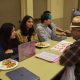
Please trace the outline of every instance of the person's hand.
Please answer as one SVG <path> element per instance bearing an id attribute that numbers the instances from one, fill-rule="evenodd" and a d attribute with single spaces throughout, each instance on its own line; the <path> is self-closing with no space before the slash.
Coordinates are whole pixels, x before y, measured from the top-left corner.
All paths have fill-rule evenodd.
<path id="1" fill-rule="evenodd" d="M 69 52 L 69 50 L 71 46 L 67 46 L 65 50 L 63 51 L 64 55 L 68 50 Z"/>
<path id="2" fill-rule="evenodd" d="M 5 51 L 6 54 L 13 53 L 13 50 L 11 49 L 9 49 Z"/>
<path id="3" fill-rule="evenodd" d="M 56 35 L 62 36 L 66 36 L 65 32 L 57 31 L 56 30 Z"/>

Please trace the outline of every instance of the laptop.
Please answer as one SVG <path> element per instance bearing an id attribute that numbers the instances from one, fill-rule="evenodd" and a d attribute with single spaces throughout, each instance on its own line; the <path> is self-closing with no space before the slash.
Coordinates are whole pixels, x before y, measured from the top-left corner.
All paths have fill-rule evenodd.
<path id="1" fill-rule="evenodd" d="M 34 54 L 35 56 L 35 41 L 30 41 L 32 42 L 23 43 L 18 46 L 18 54 L 11 57 L 11 58 L 16 60 L 19 61 L 19 62 L 24 60 L 28 58 L 33 56 Z"/>
<path id="2" fill-rule="evenodd" d="M 40 78 L 36 75 L 30 71 L 23 67 L 21 67 L 19 68 L 14 70 L 6 73 L 6 75 L 10 78 L 12 79 L 10 80 L 40 80 Z"/>

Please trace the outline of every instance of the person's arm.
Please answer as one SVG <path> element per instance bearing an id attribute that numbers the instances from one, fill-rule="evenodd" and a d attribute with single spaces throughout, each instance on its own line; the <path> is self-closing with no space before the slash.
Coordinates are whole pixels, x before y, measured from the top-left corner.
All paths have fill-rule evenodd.
<path id="1" fill-rule="evenodd" d="M 62 32 L 64 32 L 64 30 L 59 27 L 56 26 L 56 30 Z"/>
<path id="2" fill-rule="evenodd" d="M 37 30 L 36 31 L 39 41 L 46 41 L 48 38 L 45 33 L 44 29 L 40 27 L 39 27 L 35 29 Z"/>
<path id="3" fill-rule="evenodd" d="M 6 54 L 3 48 L 1 46 L 0 49 L 0 61 L 11 57 L 12 54 Z"/>
<path id="4" fill-rule="evenodd" d="M 16 39 L 13 40 L 15 41 L 12 41 L 14 45 L 13 46 L 12 51 L 13 49 L 13 55 L 16 54 L 18 54 L 18 45 L 22 44 L 21 43 L 18 39 L 17 37 Z"/>
<path id="5" fill-rule="evenodd" d="M 51 26 L 55 27 L 56 31 L 64 32 L 64 30 L 57 26 L 53 23 L 51 23 Z"/>
<path id="6" fill-rule="evenodd" d="M 56 34 L 56 25 L 54 23 L 50 23 L 52 24 L 50 25 L 54 34 Z"/>
<path id="7" fill-rule="evenodd" d="M 80 42 L 76 42 L 74 43 L 66 49 L 62 55 L 61 54 L 60 60 L 60 64 L 64 66 L 70 66 L 74 65 L 80 61 L 79 57 L 80 59 Z"/>
<path id="8" fill-rule="evenodd" d="M 66 36 L 59 36 L 55 34 L 52 32 L 51 35 L 51 39 L 57 41 L 61 41 L 67 38 Z"/>
<path id="9" fill-rule="evenodd" d="M 66 34 L 64 30 L 59 27 L 58 27 L 53 23 L 51 23 L 51 25 L 53 33 L 55 33 L 57 35 L 62 36 L 66 36 Z"/>

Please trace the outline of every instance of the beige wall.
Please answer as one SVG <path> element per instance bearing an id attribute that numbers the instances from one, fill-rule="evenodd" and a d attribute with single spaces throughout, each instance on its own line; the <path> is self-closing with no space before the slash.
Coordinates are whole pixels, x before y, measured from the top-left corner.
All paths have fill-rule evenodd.
<path id="1" fill-rule="evenodd" d="M 41 15 L 43 11 L 47 10 L 47 0 L 21 0 L 21 17 L 22 19 L 25 15 L 29 14 L 28 15 L 35 17 L 33 18 L 39 18 Z"/>
<path id="2" fill-rule="evenodd" d="M 26 0 L 26 13 L 31 16 L 33 17 L 33 0 Z"/>
<path id="3" fill-rule="evenodd" d="M 18 4 L 17 8 L 15 5 L 11 4 L 10 3 L 11 0 L 7 0 L 7 2 L 5 0 L 1 0 L 0 3 L 1 3 L 0 6 L 0 12 L 1 10 L 0 15 L 1 16 L 0 19 L 0 23 L 2 23 L 2 19 L 5 19 L 3 20 L 8 21 L 8 18 L 11 22 L 11 19 L 15 18 L 13 19 L 18 21 L 14 24 L 17 24 L 21 16 L 21 20 L 25 15 L 28 15 L 26 14 L 33 16 L 35 18 L 39 18 L 43 11 L 48 10 L 50 10 L 52 13 L 53 17 L 53 21 L 54 21 L 56 25 L 60 26 L 65 29 L 69 28 L 70 20 L 71 20 L 71 16 L 72 8 L 77 8 L 77 4 L 78 0 L 20 0 L 21 1 L 21 3 L 17 1 L 20 1 L 18 0 L 15 1 L 15 0 L 14 1 L 17 3 L 11 2 L 15 4 L 18 3 Z M 6 7 L 6 5 L 5 4 L 8 3 L 10 5 Z M 15 17 L 12 16 L 12 13 L 15 14 Z M 19 19 L 18 20 L 16 19 L 16 15 Z M 20 10 L 20 4 L 21 6 L 21 13 Z M 9 7 L 13 5 L 13 8 Z M 10 8 L 10 11 L 7 10 Z M 15 10 L 15 13 L 12 11 Z M 1 15 L 4 15 L 3 18 Z M 3 2 L 4 4 L 4 5 L 2 4 Z M 5 12 L 2 11 L 3 9 L 4 11 Z M 8 13 L 9 11 L 9 15 Z M 18 13 L 20 14 L 17 14 Z"/>
<path id="4" fill-rule="evenodd" d="M 63 9 L 64 5 L 63 7 L 64 3 L 63 5 L 64 1 L 65 0 L 47 0 L 47 9 L 51 11 L 52 18 L 55 19 L 59 18 L 63 18 Z"/>
<path id="5" fill-rule="evenodd" d="M 25 5 L 26 1 L 25 0 L 21 0 L 21 20 L 26 14 L 26 3 Z"/>
<path id="6" fill-rule="evenodd" d="M 25 15 L 29 15 L 33 17 L 33 0 L 21 0 L 21 20 Z"/>
<path id="7" fill-rule="evenodd" d="M 64 28 L 69 28 L 70 23 L 72 14 L 72 9 L 74 9 L 72 8 L 77 9 L 78 4 L 77 6 L 78 2 L 78 0 L 64 0 L 64 10 L 63 14 L 64 18 L 63 16 L 64 20 L 63 18 L 64 24 L 63 23 L 64 27 L 62 28 L 66 29 Z"/>
<path id="8" fill-rule="evenodd" d="M 80 0 L 78 0 L 78 6 L 77 10 L 80 10 Z"/>
<path id="9" fill-rule="evenodd" d="M 40 18 L 41 14 L 43 13 L 43 11 L 47 10 L 47 0 L 33 0 L 33 17 L 36 18 Z"/>
<path id="10" fill-rule="evenodd" d="M 4 24 L 2 23 L 10 22 L 16 25 L 17 26 L 19 26 L 19 21 L 21 18 L 20 4 L 20 0 L 0 0 L 0 25 Z"/>
<path id="11" fill-rule="evenodd" d="M 71 17 L 72 9 L 75 8 L 76 9 L 77 8 L 78 0 L 48 0 L 48 11 L 49 9 L 52 13 L 53 18 L 53 22 L 58 26 L 62 27 L 64 29 L 68 29 L 69 28 L 70 20 L 71 22 Z"/>
<path id="12" fill-rule="evenodd" d="M 63 27 L 63 10 L 64 4 L 64 0 L 47 0 L 47 9 L 51 11 L 51 13 L 53 21 L 56 25 L 57 26 L 64 28 Z"/>

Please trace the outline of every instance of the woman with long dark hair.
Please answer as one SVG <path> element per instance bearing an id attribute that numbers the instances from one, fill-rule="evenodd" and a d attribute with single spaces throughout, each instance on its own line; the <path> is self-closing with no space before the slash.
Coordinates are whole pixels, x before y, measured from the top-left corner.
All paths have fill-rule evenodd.
<path id="1" fill-rule="evenodd" d="M 17 49 L 19 42 L 17 38 L 16 39 L 15 25 L 11 23 L 5 23 L 1 26 L 0 31 L 0 60 L 2 60 L 8 58 L 9 58 L 18 51 Z"/>
<path id="2" fill-rule="evenodd" d="M 33 23 L 33 18 L 31 16 L 27 15 L 23 18 L 23 19 L 20 25 L 20 29 L 17 31 L 17 35 L 19 39 L 20 43 L 21 41 L 22 43 L 31 41 L 36 40 L 36 34 L 34 30 Z"/>

